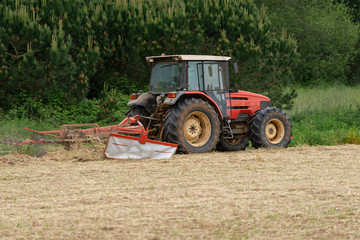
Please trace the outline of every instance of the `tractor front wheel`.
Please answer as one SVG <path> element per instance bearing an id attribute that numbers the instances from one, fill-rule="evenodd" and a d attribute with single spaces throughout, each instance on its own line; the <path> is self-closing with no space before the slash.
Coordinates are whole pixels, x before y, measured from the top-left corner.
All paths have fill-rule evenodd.
<path id="1" fill-rule="evenodd" d="M 166 113 L 163 126 L 163 140 L 178 144 L 178 152 L 187 153 L 203 153 L 212 151 L 218 143 L 220 132 L 220 123 L 218 116 L 213 107 L 203 100 L 195 98 L 187 99 L 180 102 Z"/>
<path id="2" fill-rule="evenodd" d="M 272 107 L 269 107 L 262 109 L 252 116 L 249 128 L 250 138 L 253 147 L 257 148 L 264 147 L 287 147 L 291 141 L 292 131 L 291 133 L 292 127 L 289 119 L 285 113 L 279 109 Z"/>

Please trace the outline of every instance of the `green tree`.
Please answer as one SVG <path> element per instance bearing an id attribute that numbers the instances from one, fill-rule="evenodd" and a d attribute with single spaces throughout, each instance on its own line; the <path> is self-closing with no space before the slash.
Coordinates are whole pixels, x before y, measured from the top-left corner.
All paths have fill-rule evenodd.
<path id="1" fill-rule="evenodd" d="M 359 22 L 360 22 L 360 0 L 337 0 L 334 2 L 342 3 L 342 2 L 346 4 L 349 7 L 354 18 L 354 21 Z"/>
<path id="2" fill-rule="evenodd" d="M 69 24 L 68 12 L 78 8 L 82 5 L 82 1 L 58 1 L 54 0 L 40 1 L 14 1 L 8 0 L 0 3 L 0 62 L 1 66 L 0 77 L 1 92 L 0 101 L 6 107 L 16 104 L 21 104 L 25 101 L 36 101 L 51 102 L 54 97 L 61 97 L 69 103 L 77 102 L 85 97 L 89 89 L 89 77 L 95 73 L 97 61 L 99 57 L 99 48 L 92 43 L 90 35 L 84 36 L 85 40 L 78 45 L 73 44 L 80 40 L 74 35 L 69 34 Z"/>
<path id="3" fill-rule="evenodd" d="M 360 59 L 360 30 L 359 33 L 358 42 L 356 48 L 357 54 L 353 60 L 349 62 L 350 70 L 348 76 L 349 82 L 355 84 L 360 84 L 360 63 L 359 65 Z M 359 24 L 360 22 L 360 0 L 346 0 L 343 2 L 347 4 L 347 5 L 351 10 L 351 12 L 353 16 L 353 21 Z"/>
<path id="4" fill-rule="evenodd" d="M 288 84 L 292 77 L 290 68 L 296 58 L 296 42 L 284 33 L 279 38 L 270 32 L 271 25 L 264 8 L 257 8 L 252 0 L 179 0 L 175 1 L 163 0 L 91 0 L 87 1 L 77 0 L 70 1 L 52 0 L 4 0 L 0 5 L 0 60 L 1 65 L 0 80 L 2 94 L 0 95 L 1 103 L 8 108 L 13 104 L 19 104 L 30 99 L 50 104 L 53 98 L 63 99 L 70 103 L 79 101 L 87 96 L 98 97 L 105 85 L 110 89 L 115 88 L 124 93 L 129 93 L 135 89 L 144 88 L 148 82 L 149 71 L 144 59 L 147 55 L 158 55 L 164 52 L 168 54 L 204 54 L 229 55 L 240 61 L 240 73 L 234 77 L 234 82 L 244 90 L 254 91 L 269 95 L 277 106 L 291 106 L 291 99 L 296 95 L 283 92 L 283 88 Z"/>
<path id="5" fill-rule="evenodd" d="M 358 41 L 359 33 L 359 27 L 353 22 L 347 6 L 342 3 L 333 3 L 332 1 L 320 0 L 291 1 L 269 0 L 256 0 L 258 5 L 264 4 L 268 9 L 270 18 L 275 27 L 273 30 L 279 35 L 284 27 L 298 42 L 298 50 L 301 55 L 299 62 L 294 70 L 295 78 L 298 83 L 305 84 L 331 83 L 340 82 L 344 83 L 348 82 L 347 75 L 350 70 L 349 63 L 353 60 L 356 55 L 356 45 Z"/>

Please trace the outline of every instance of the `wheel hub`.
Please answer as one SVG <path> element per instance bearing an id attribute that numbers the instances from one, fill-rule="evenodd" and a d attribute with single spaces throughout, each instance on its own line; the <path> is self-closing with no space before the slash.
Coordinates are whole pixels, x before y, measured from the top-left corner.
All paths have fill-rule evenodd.
<path id="1" fill-rule="evenodd" d="M 185 136 L 188 141 L 196 141 L 199 137 L 201 133 L 202 129 L 201 128 L 200 122 L 197 118 L 193 117 L 191 117 L 186 120 L 184 128 L 185 132 Z"/>
<path id="2" fill-rule="evenodd" d="M 196 111 L 189 114 L 186 119 L 183 126 L 183 130 L 186 141 L 191 145 L 195 147 L 200 147 L 206 144 L 209 139 L 210 139 L 211 133 L 211 126 L 209 118 L 204 113 L 199 111 Z"/>
<path id="3" fill-rule="evenodd" d="M 281 142 L 283 139 L 285 135 L 285 128 L 283 123 L 278 119 L 271 119 L 267 124 L 265 128 L 265 132 L 267 140 L 271 143 L 273 144 L 277 144 Z"/>
<path id="4" fill-rule="evenodd" d="M 276 136 L 277 132 L 277 130 L 274 124 L 270 123 L 268 125 L 267 123 L 266 130 L 266 134 L 268 139 L 272 139 Z"/>

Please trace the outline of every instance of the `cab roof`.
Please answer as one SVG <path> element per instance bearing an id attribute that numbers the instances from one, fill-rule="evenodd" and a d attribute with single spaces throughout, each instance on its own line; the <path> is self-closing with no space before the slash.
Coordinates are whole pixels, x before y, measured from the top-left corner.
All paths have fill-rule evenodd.
<path id="1" fill-rule="evenodd" d="M 164 60 L 177 61 L 228 61 L 232 58 L 231 57 L 223 56 L 201 55 L 165 55 L 163 56 L 152 56 L 146 57 L 146 61 L 148 62 L 152 62 Z"/>

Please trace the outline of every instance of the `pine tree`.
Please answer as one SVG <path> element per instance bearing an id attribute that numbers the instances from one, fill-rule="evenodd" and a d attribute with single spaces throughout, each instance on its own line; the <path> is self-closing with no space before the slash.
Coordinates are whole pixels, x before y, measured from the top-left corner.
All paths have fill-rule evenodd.
<path id="1" fill-rule="evenodd" d="M 69 103 L 77 102 L 85 97 L 89 89 L 89 77 L 95 73 L 99 54 L 99 48 L 93 44 L 89 33 L 80 44 L 74 45 L 72 35 L 67 31 L 70 27 L 69 14 L 63 10 L 77 9 L 83 1 L 58 1 L 54 0 L 32 1 L 8 1 L 0 4 L 1 47 L 1 66 L 3 70 L 0 74 L 1 86 L 1 101 L 4 107 L 10 107 L 15 104 L 21 104 L 25 101 L 41 101 L 45 103 L 51 102 L 53 98 L 60 98 Z M 72 31 L 78 32 L 78 28 Z"/>
<path id="2" fill-rule="evenodd" d="M 77 0 L 70 1 L 50 0 L 4 0 L 0 7 L 0 51 L 0 81 L 2 93 L 0 99 L 4 107 L 10 108 L 12 104 L 18 104 L 29 99 L 50 103 L 55 98 L 74 104 L 87 96 L 98 97 L 105 85 L 125 93 L 141 88 L 145 89 L 148 82 L 149 72 L 144 59 L 148 55 L 173 54 L 201 54 L 228 55 L 240 61 L 240 73 L 233 76 L 233 82 L 243 89 L 268 94 L 276 105 L 289 105 L 294 94 L 285 94 L 282 89 L 292 77 L 290 67 L 296 56 L 296 43 L 284 33 L 281 39 L 274 37 L 269 30 L 271 26 L 264 9 L 258 9 L 252 0 L 135 0 L 91 0 L 87 1 Z"/>

